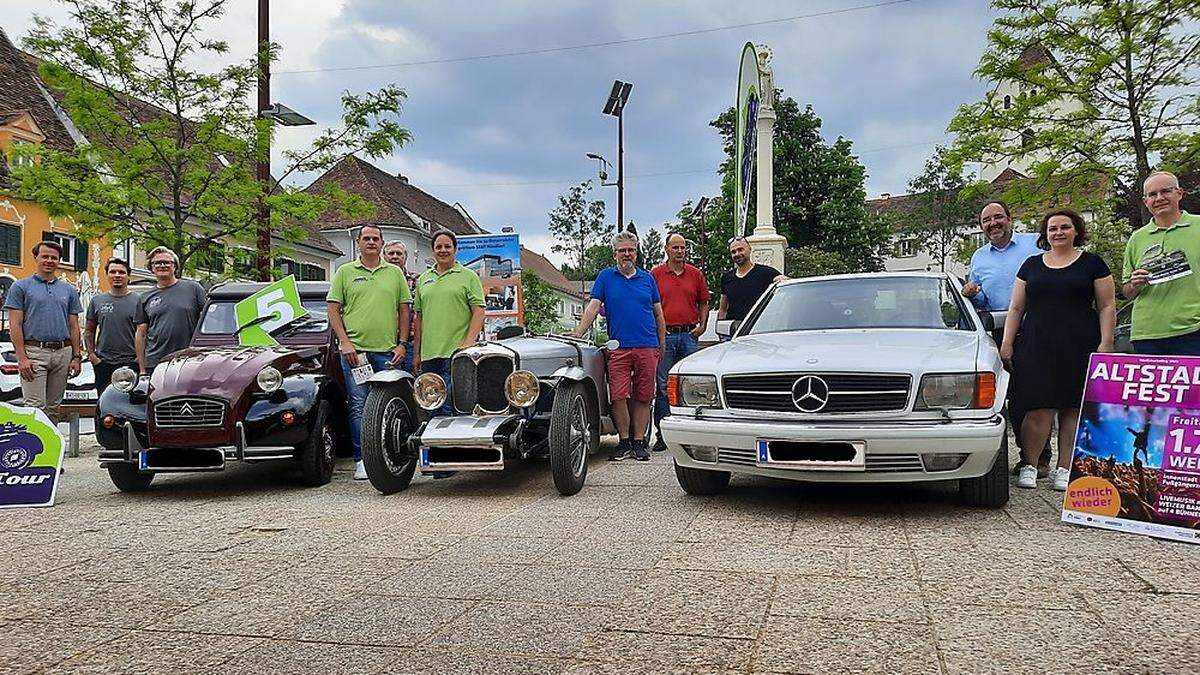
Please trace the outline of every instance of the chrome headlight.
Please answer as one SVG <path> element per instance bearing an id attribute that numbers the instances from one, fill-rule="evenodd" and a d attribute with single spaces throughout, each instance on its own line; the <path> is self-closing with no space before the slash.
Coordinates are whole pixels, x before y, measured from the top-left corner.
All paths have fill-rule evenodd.
<path id="1" fill-rule="evenodd" d="M 128 393 L 134 389 L 138 380 L 138 375 L 132 368 L 126 367 L 122 367 L 114 371 L 112 377 L 111 384 L 114 388 L 123 393 Z"/>
<path id="2" fill-rule="evenodd" d="M 283 377 L 280 371 L 272 366 L 266 366 L 260 371 L 256 377 L 256 383 L 261 390 L 266 393 L 271 393 L 279 389 L 282 385 Z"/>
<path id="3" fill-rule="evenodd" d="M 504 391 L 507 401 L 512 405 L 519 408 L 529 407 L 537 402 L 540 392 L 540 382 L 535 374 L 527 370 L 517 370 L 507 376 L 504 385 Z"/>
<path id="4" fill-rule="evenodd" d="M 413 395 L 416 402 L 423 409 L 430 411 L 440 408 L 445 403 L 447 396 L 447 389 L 444 380 L 437 373 L 423 373 L 415 379 L 413 387 Z"/>
<path id="5" fill-rule="evenodd" d="M 668 394 L 669 402 L 673 405 L 716 408 L 721 406 L 716 377 L 711 375 L 679 375 L 670 377 L 676 377 L 674 396 L 672 396 L 671 381 L 668 382 Z"/>
<path id="6" fill-rule="evenodd" d="M 996 397 L 996 378 L 993 372 L 949 374 L 927 374 L 923 376 L 915 407 L 919 410 L 948 409 L 992 408 Z"/>

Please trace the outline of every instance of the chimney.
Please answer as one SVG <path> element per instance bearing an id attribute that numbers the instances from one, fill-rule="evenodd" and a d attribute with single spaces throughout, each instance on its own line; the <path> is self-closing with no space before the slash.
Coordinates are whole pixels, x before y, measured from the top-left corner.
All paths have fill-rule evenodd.
<path id="1" fill-rule="evenodd" d="M 881 199 L 886 200 L 890 199 L 891 195 L 890 193 L 884 192 L 885 193 L 881 193 Z"/>
<path id="2" fill-rule="evenodd" d="M 409 183 L 409 179 L 401 173 L 397 173 L 396 176 L 399 180 L 402 183 L 407 184 Z"/>

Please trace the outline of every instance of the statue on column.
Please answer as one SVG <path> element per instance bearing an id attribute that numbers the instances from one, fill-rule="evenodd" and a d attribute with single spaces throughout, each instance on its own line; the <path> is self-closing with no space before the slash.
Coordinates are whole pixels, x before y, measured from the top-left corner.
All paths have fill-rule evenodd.
<path id="1" fill-rule="evenodd" d="M 773 54 L 767 45 L 758 45 L 757 50 L 758 62 L 760 74 L 760 108 L 773 108 L 775 100 L 775 89 L 773 79 L 773 73 L 770 63 Z"/>

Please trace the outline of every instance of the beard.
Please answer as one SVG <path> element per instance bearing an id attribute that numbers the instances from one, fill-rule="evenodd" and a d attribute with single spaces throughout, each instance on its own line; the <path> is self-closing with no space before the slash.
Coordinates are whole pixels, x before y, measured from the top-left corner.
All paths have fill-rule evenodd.
<path id="1" fill-rule="evenodd" d="M 621 273 L 627 275 L 633 272 L 635 265 L 634 261 L 618 261 L 617 263 L 618 269 Z"/>

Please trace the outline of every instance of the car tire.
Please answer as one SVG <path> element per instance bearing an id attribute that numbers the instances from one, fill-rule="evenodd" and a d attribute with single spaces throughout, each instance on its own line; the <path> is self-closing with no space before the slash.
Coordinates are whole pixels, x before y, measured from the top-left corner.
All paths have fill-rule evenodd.
<path id="1" fill-rule="evenodd" d="M 674 467 L 679 485 L 688 495 L 705 496 L 718 494 L 725 490 L 730 482 L 731 476 L 729 472 L 705 470 L 682 466 L 675 462 Z"/>
<path id="2" fill-rule="evenodd" d="M 579 382 L 562 382 L 556 390 L 552 404 L 548 441 L 550 466 L 555 486 L 561 495 L 568 496 L 578 493 L 582 488 L 586 480 L 588 456 L 596 451 L 596 427 L 597 421 L 592 413 L 589 398 Z"/>
<path id="3" fill-rule="evenodd" d="M 406 399 L 406 387 L 402 384 L 372 384 L 364 406 L 362 418 L 362 460 L 371 483 L 381 494 L 393 494 L 404 490 L 410 485 L 417 465 L 417 456 L 411 449 L 409 438 L 415 428 L 414 419 Z"/>
<path id="4" fill-rule="evenodd" d="M 155 476 L 154 472 L 140 472 L 135 464 L 123 462 L 108 464 L 107 468 L 111 482 L 121 491 L 127 493 L 140 492 L 149 488 Z"/>
<path id="5" fill-rule="evenodd" d="M 327 484 L 331 481 L 334 471 L 337 438 L 329 413 L 330 404 L 326 401 L 319 401 L 311 431 L 307 439 L 297 448 L 296 457 L 299 462 L 304 483 L 309 486 L 316 487 Z"/>
<path id="6" fill-rule="evenodd" d="M 959 499 L 964 505 L 991 508 L 1001 508 L 1008 502 L 1010 485 L 1008 467 L 1008 437 L 1006 431 L 989 472 L 977 478 L 959 479 Z"/>

